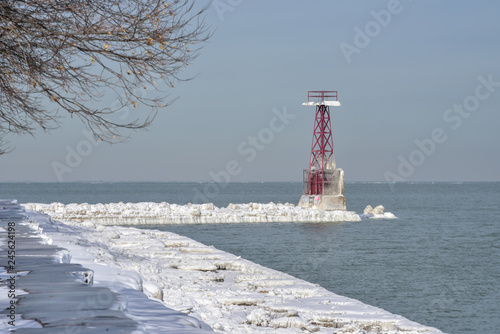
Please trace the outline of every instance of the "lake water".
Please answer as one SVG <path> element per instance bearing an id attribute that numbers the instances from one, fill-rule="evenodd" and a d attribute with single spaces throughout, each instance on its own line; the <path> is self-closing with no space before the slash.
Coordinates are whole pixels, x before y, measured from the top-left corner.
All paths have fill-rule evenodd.
<path id="1" fill-rule="evenodd" d="M 420 323 L 436 327 L 447 333 L 461 334 L 478 333 L 492 334 L 499 332 L 500 276 L 500 182 L 485 183 L 400 183 L 391 185 L 383 183 L 346 183 L 347 209 L 361 212 L 368 203 L 373 206 L 381 204 L 398 216 L 397 220 L 368 220 L 352 223 L 284 223 L 254 224 L 175 225 L 156 226 L 156 228 L 181 234 L 261 264 L 318 284 L 336 293 L 354 298 L 404 316 Z M 77 203 L 161 201 L 180 204 L 199 201 L 201 193 L 217 206 L 226 206 L 230 203 L 265 202 L 297 202 L 302 191 L 301 183 L 245 183 L 229 184 L 223 188 L 200 183 L 0 183 L 0 198 L 16 198 L 21 202 L 48 202 Z"/>

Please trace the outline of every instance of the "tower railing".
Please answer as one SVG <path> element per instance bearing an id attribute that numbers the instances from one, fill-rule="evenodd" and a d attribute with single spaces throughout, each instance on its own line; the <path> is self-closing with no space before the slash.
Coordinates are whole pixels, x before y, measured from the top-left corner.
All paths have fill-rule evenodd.
<path id="1" fill-rule="evenodd" d="M 338 101 L 338 91 L 308 91 L 308 102 L 311 102 L 311 98 L 314 98 L 320 100 L 318 101 L 323 101 L 331 99 L 335 99 L 335 101 Z"/>

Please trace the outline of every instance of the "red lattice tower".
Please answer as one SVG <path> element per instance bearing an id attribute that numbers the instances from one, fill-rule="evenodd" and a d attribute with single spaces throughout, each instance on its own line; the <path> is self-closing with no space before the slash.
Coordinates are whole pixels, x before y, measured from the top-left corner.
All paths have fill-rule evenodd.
<path id="1" fill-rule="evenodd" d="M 338 99 L 338 91 L 308 91 L 308 101 L 302 105 L 312 106 L 316 106 L 316 114 L 315 118 L 309 169 L 304 170 L 303 180 L 304 184 L 304 194 L 309 195 L 322 195 L 325 188 L 330 180 L 328 180 L 326 171 L 331 170 L 336 168 L 335 163 L 331 122 L 329 106 L 340 106 Z"/>

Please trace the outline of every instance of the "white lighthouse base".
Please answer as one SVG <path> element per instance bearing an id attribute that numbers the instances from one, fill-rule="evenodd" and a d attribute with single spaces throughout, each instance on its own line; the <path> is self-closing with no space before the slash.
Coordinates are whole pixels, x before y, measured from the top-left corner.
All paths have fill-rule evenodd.
<path id="1" fill-rule="evenodd" d="M 323 194 L 321 195 L 303 194 L 299 202 L 298 206 L 328 211 L 346 211 L 346 203 L 344 195 L 344 171 L 339 168 L 333 168 L 331 169 L 325 170 L 325 182 L 323 188 Z M 309 182 L 311 170 L 305 170 L 304 177 L 305 182 Z M 305 188 L 310 189 L 306 183 Z"/>
<path id="2" fill-rule="evenodd" d="M 346 204 L 344 195 L 302 195 L 299 202 L 298 206 L 302 207 L 313 208 L 321 210 L 330 211 L 347 211 Z"/>

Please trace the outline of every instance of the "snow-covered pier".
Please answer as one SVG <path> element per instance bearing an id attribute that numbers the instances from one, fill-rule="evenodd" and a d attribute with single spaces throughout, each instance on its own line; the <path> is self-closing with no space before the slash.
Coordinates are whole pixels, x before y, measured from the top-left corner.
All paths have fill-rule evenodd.
<path id="1" fill-rule="evenodd" d="M 364 218 L 392 219 L 396 218 L 391 212 L 384 212 L 383 206 L 377 206 L 375 211 L 366 211 L 360 215 L 352 211 L 325 211 L 312 208 L 299 207 L 292 204 L 258 203 L 230 204 L 226 207 L 218 207 L 211 203 L 203 204 L 193 204 L 181 205 L 165 203 L 144 202 L 138 203 L 118 203 L 97 204 L 77 203 L 70 204 L 56 203 L 47 204 L 33 203 L 24 204 L 27 210 L 46 213 L 55 219 L 69 220 L 82 222 L 90 221 L 103 225 L 131 225 L 182 224 L 235 223 L 292 222 L 346 222 L 360 221 Z"/>
<path id="2" fill-rule="evenodd" d="M 65 333 L 71 328 L 80 333 L 102 333 L 107 329 L 113 333 L 200 333 L 214 331 L 224 333 L 355 333 L 379 333 L 436 334 L 441 332 L 353 299 L 337 295 L 317 285 L 259 265 L 174 233 L 119 226 L 107 226 L 89 221 L 57 221 L 42 213 L 26 212 L 14 202 L 1 202 L 0 248 L 2 249 L 1 264 L 4 268 L 0 290 L 0 307 L 5 318 L 0 323 L 0 331 L 16 329 L 21 332 L 41 331 L 49 333 Z M 16 268 L 10 270 L 7 257 L 9 224 L 14 218 L 16 231 Z M 9 298 L 7 278 L 16 275 L 16 298 Z M 8 318 L 11 299 L 15 307 L 16 328 L 9 327 Z"/>

